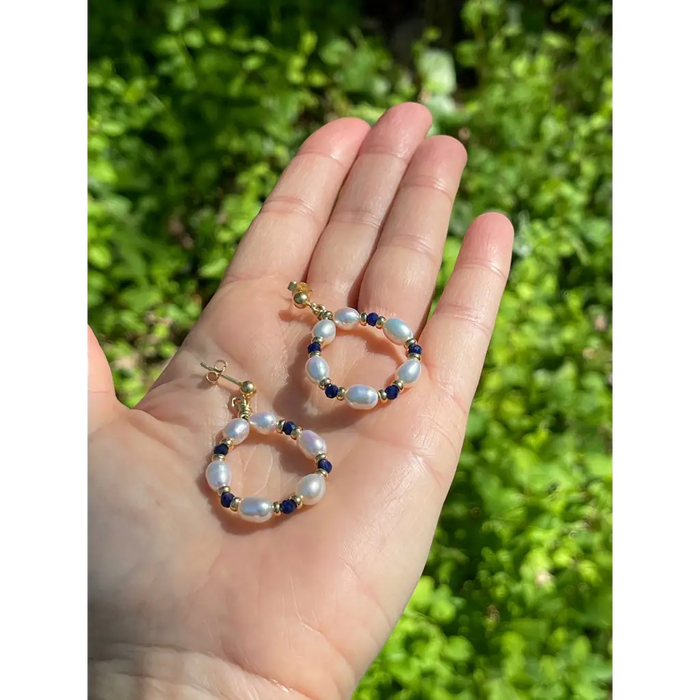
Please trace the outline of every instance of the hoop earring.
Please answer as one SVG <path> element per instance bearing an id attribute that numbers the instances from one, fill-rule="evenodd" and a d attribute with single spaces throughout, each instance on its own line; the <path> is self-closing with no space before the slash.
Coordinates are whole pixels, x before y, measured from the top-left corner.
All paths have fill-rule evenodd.
<path id="1" fill-rule="evenodd" d="M 264 523 L 273 516 L 290 515 L 304 505 L 314 505 L 322 499 L 326 491 L 326 480 L 332 469 L 332 464 L 327 458 L 325 441 L 313 431 L 303 429 L 292 421 L 278 418 L 273 412 L 251 412 L 251 398 L 257 392 L 253 381 L 240 381 L 225 374 L 227 363 L 219 359 L 214 367 L 200 363 L 207 371 L 206 380 L 215 385 L 222 378 L 240 387 L 240 395 L 232 397 L 230 403 L 236 417 L 222 430 L 222 438 L 213 451 L 212 460 L 207 466 L 205 472 L 206 480 L 211 489 L 217 493 L 222 506 L 238 514 L 244 521 Z M 295 492 L 280 501 L 272 501 L 258 496 L 240 497 L 231 493 L 231 470 L 225 459 L 228 452 L 247 439 L 251 428 L 260 434 L 269 435 L 274 433 L 283 434 L 295 440 L 302 453 L 313 461 L 316 467 L 316 471 L 305 476 L 298 482 Z"/>
<path id="2" fill-rule="evenodd" d="M 361 313 L 352 308 L 343 308 L 333 312 L 311 300 L 312 291 L 306 283 L 292 282 L 287 286 L 292 294 L 295 307 L 302 309 L 308 307 L 318 319 L 312 330 L 312 339 L 307 348 L 308 358 L 306 365 L 306 373 L 309 380 L 318 385 L 329 399 L 345 400 L 352 408 L 360 410 L 372 410 L 379 402 L 384 403 L 395 400 L 401 392 L 415 384 L 421 376 L 422 348 L 414 337 L 411 329 L 405 322 L 397 318 L 388 319 L 376 313 Z M 323 348 L 335 339 L 337 330 L 351 330 L 359 326 L 370 326 L 382 329 L 386 338 L 396 345 L 403 345 L 408 359 L 396 370 L 394 380 L 383 389 L 378 390 L 370 386 L 357 384 L 347 388 L 334 384 L 330 377 L 330 369 L 326 360 L 321 356 Z"/>

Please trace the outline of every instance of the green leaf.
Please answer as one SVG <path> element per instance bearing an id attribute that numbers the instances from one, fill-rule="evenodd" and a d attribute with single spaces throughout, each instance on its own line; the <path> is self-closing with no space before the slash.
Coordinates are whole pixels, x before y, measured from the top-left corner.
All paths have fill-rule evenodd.
<path id="1" fill-rule="evenodd" d="M 582 665 L 587 659 L 590 653 L 590 640 L 584 636 L 580 636 L 572 643 L 570 651 L 571 657 L 573 662 L 578 665 Z"/>
<path id="2" fill-rule="evenodd" d="M 450 637 L 442 652 L 448 660 L 455 662 L 465 662 L 472 658 L 474 653 L 474 649 L 471 643 L 463 637 Z"/>
<path id="3" fill-rule="evenodd" d="M 302 36 L 300 41 L 299 50 L 304 54 L 308 56 L 313 52 L 316 46 L 317 42 L 317 35 L 311 31 L 306 31 Z"/>
<path id="4" fill-rule="evenodd" d="M 105 244 L 93 243 L 88 247 L 88 260 L 91 265 L 98 269 L 105 270 L 112 264 L 112 257 L 109 249 Z"/>
<path id="5" fill-rule="evenodd" d="M 448 52 L 437 49 L 426 49 L 419 56 L 417 62 L 417 68 L 425 91 L 433 95 L 451 95 L 456 90 L 456 78 L 453 58 Z"/>

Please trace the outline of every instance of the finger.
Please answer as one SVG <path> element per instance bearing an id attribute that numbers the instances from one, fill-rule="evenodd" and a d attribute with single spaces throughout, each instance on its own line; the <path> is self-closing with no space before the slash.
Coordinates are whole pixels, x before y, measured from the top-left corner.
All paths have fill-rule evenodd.
<path id="1" fill-rule="evenodd" d="M 235 311 L 238 328 L 265 325 L 265 338 L 274 337 L 278 325 L 276 314 L 270 313 L 256 323 L 256 313 L 251 303 L 241 304 L 239 299 L 260 299 L 264 290 L 273 290 L 281 302 L 289 280 L 305 278 L 310 256 L 327 221 L 342 184 L 370 127 L 361 119 L 347 118 L 337 120 L 320 128 L 307 139 L 282 175 L 240 244 L 219 289 L 180 348 L 151 389 L 144 405 L 154 412 L 154 390 L 165 384 L 191 377 L 193 359 L 214 361 L 218 357 L 248 356 L 250 344 L 247 334 L 233 332 L 231 322 Z M 262 351 L 273 354 L 278 350 L 266 342 Z M 242 291 L 231 294 L 232 283 L 241 283 Z M 172 409 L 168 406 L 164 415 L 173 420 Z"/>
<path id="2" fill-rule="evenodd" d="M 452 209 L 467 157 L 466 151 L 461 143 L 449 136 L 435 136 L 424 141 L 416 152 L 402 181 L 374 254 L 365 273 L 360 292 L 359 306 L 362 310 L 400 318 L 410 325 L 417 336 L 428 312 L 442 260 L 442 254 Z"/>
<path id="3" fill-rule="evenodd" d="M 286 283 L 305 274 L 311 254 L 328 219 L 342 184 L 370 127 L 364 121 L 353 118 L 343 118 L 330 123 L 319 129 L 306 140 L 282 175 L 240 244 L 227 272 L 224 282 L 267 278 Z"/>
<path id="4" fill-rule="evenodd" d="M 405 171 L 415 151 L 423 141 L 431 125 L 432 119 L 429 111 L 423 106 L 412 102 L 393 107 L 386 112 L 368 134 L 360 150 L 359 155 L 349 174 L 328 224 L 319 241 L 310 265 L 308 279 L 317 297 L 332 307 L 355 303 L 361 275 L 374 250 L 379 233 Z"/>
<path id="5" fill-rule="evenodd" d="M 111 419 L 116 412 L 123 407 L 116 398 L 112 375 L 108 362 L 92 330 L 88 326 L 88 396 L 89 432 L 92 432 Z"/>
<path id="6" fill-rule="evenodd" d="M 513 227 L 508 218 L 496 212 L 480 215 L 469 227 L 450 279 L 419 341 L 424 347 L 424 361 L 432 378 L 461 411 L 464 422 L 479 379 L 509 271 L 513 239 Z"/>

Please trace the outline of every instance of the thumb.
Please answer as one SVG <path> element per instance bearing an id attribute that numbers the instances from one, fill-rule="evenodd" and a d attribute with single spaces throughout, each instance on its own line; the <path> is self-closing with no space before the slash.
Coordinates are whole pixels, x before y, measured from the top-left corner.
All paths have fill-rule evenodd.
<path id="1" fill-rule="evenodd" d="M 111 419 L 116 412 L 123 408 L 116 397 L 111 370 L 106 357 L 92 329 L 88 326 L 88 410 L 89 432 L 92 432 Z"/>

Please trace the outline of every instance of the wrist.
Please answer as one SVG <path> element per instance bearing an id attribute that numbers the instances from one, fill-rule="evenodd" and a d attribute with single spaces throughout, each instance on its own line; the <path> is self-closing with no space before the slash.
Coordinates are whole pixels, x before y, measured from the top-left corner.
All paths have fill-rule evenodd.
<path id="1" fill-rule="evenodd" d="M 119 648 L 119 653 L 108 659 L 89 659 L 89 700 L 204 700 L 274 700 L 278 697 L 288 700 L 310 700 L 307 696 L 279 683 L 210 655 L 189 651 L 158 648 Z"/>

